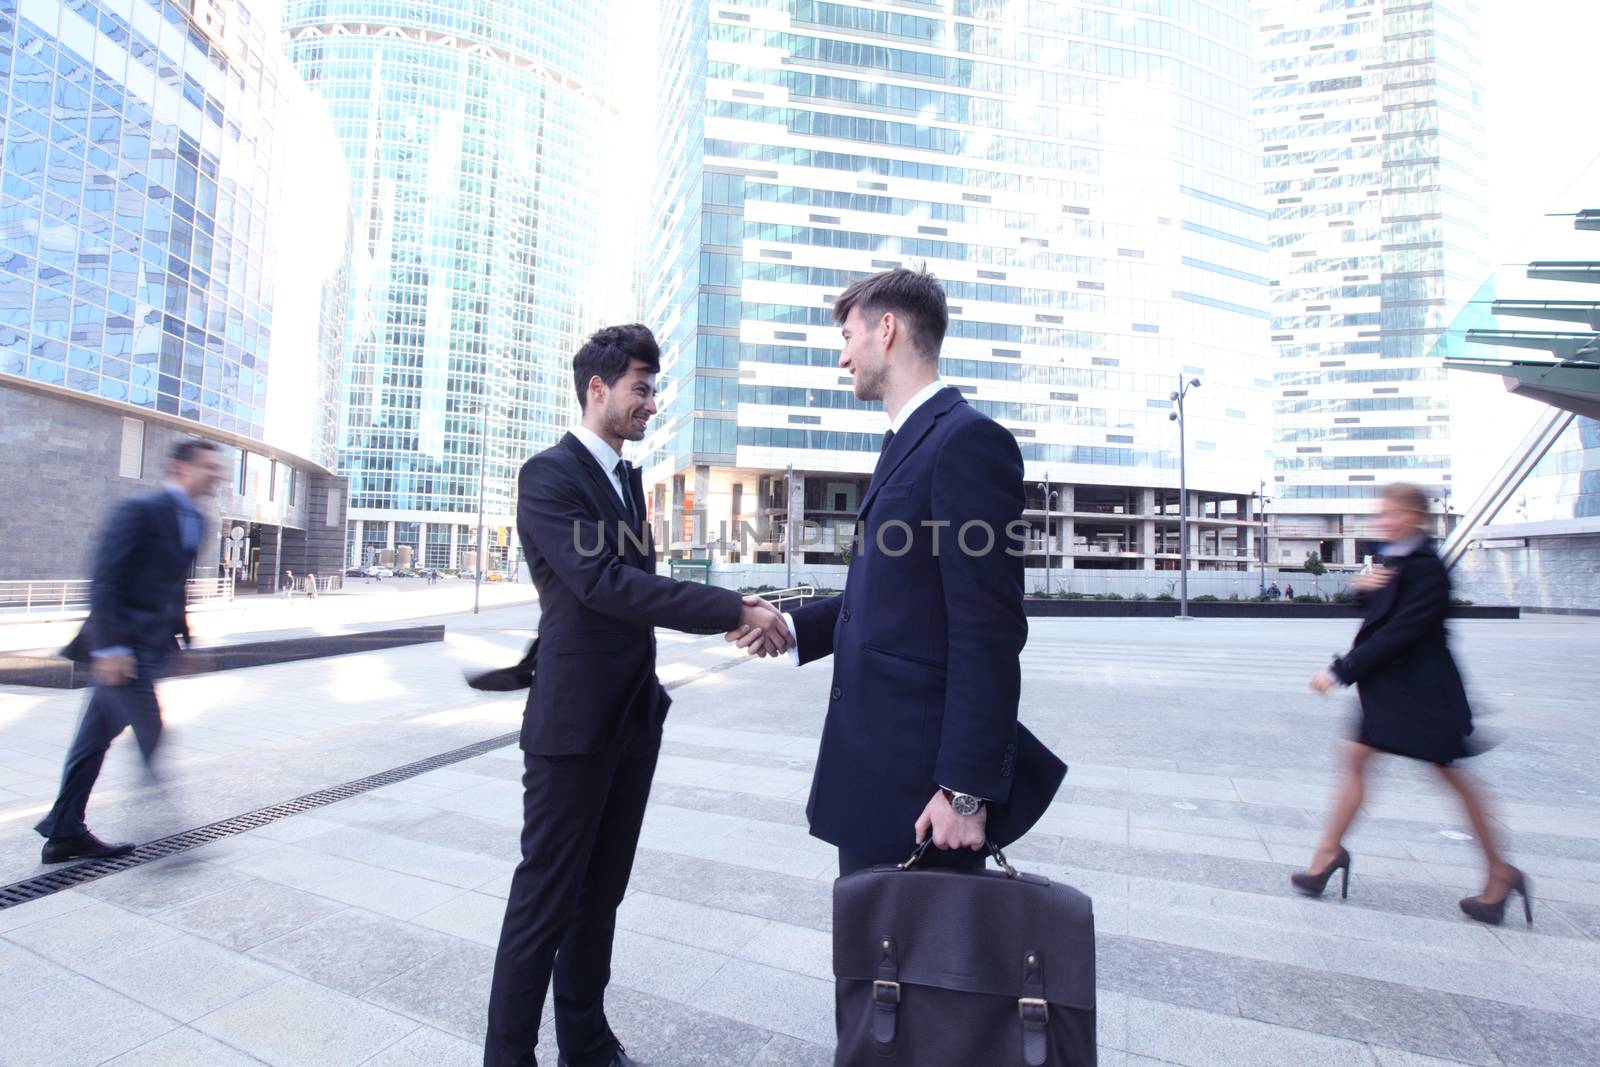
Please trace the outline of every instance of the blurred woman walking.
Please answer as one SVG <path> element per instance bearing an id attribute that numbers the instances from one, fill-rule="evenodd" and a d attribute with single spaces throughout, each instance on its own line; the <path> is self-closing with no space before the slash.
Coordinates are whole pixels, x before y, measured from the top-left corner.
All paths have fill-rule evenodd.
<path id="1" fill-rule="evenodd" d="M 1459 672 L 1448 648 L 1445 623 L 1450 607 L 1449 575 L 1426 534 L 1429 518 L 1427 497 L 1415 484 L 1395 483 L 1383 489 L 1379 525 L 1387 541 L 1382 564 L 1357 577 L 1354 586 L 1366 612 L 1350 651 L 1312 678 L 1310 687 L 1321 694 L 1338 685 L 1356 685 L 1361 707 L 1359 733 L 1348 747 L 1334 810 L 1308 869 L 1291 875 L 1292 885 L 1305 895 L 1320 896 L 1335 873 L 1342 872 L 1341 893 L 1347 897 L 1351 858 L 1342 841 L 1364 802 L 1366 765 L 1375 753 L 1382 752 L 1430 762 L 1462 803 L 1487 863 L 1487 880 L 1482 894 L 1460 900 L 1461 910 L 1476 921 L 1500 925 L 1511 893 L 1520 894 L 1526 923 L 1533 921 L 1529 888 L 1525 875 L 1505 861 L 1481 791 L 1454 762 L 1475 753 L 1468 740 L 1473 730 L 1471 712 Z"/>

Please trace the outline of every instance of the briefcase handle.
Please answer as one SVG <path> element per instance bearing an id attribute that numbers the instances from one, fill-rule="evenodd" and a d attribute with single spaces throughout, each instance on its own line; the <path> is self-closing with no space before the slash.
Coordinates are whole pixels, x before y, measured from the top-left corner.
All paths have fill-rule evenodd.
<path id="1" fill-rule="evenodd" d="M 1010 880 L 1018 877 L 1018 872 L 1008 861 L 1000 847 L 990 840 L 985 839 L 985 849 L 988 855 L 994 859 Z M 897 865 L 899 870 L 910 870 L 919 862 L 933 845 L 933 839 L 931 834 L 919 844 L 912 855 L 905 861 Z"/>

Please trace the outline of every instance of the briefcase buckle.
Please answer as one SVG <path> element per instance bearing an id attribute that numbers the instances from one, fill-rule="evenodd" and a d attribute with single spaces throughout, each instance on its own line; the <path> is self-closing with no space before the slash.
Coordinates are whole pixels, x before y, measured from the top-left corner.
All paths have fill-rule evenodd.
<path id="1" fill-rule="evenodd" d="M 886 994 L 892 992 L 892 1002 L 897 1005 L 900 1001 L 900 985 L 897 981 L 881 980 L 874 980 L 874 1001 L 880 1003 L 885 1002 Z"/>
<path id="2" fill-rule="evenodd" d="M 1047 1026 L 1049 1019 L 1049 1005 L 1046 1000 L 1039 998 L 1031 998 L 1026 997 L 1018 999 L 1019 1016 L 1025 1024 L 1034 1020 Z M 1037 1009 L 1040 1017 L 1030 1021 L 1029 1014 L 1029 1008 Z"/>

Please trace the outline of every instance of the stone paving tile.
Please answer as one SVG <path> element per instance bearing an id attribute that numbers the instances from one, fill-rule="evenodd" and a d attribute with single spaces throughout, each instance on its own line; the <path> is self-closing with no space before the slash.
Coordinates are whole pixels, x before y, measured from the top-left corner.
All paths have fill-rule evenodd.
<path id="1" fill-rule="evenodd" d="M 177 1027 L 176 1021 L 87 979 L 77 976 L 18 995 L 0 995 L 0 1052 L 7 1067 L 90 1067 L 137 1047 Z"/>
<path id="2" fill-rule="evenodd" d="M 355 908 L 349 908 L 253 948 L 251 955 L 325 986 L 358 996 L 458 944 L 446 935 Z"/>
<path id="3" fill-rule="evenodd" d="M 1073 765 L 1067 783 L 1035 833 L 1007 850 L 1027 870 L 1084 888 L 1094 899 L 1099 932 L 1101 1065 L 1580 1063 L 1596 1045 L 1600 982 L 1600 794 L 1579 776 L 1593 765 L 1600 731 L 1573 731 L 1593 687 L 1566 681 L 1547 664 L 1540 699 L 1520 706 L 1510 741 L 1476 763 L 1503 797 L 1513 857 L 1534 874 L 1538 926 L 1480 927 L 1455 907 L 1482 875 L 1473 843 L 1440 836 L 1461 815 L 1421 768 L 1385 760 L 1374 779 L 1375 804 L 1349 841 L 1357 859 L 1351 899 L 1304 900 L 1288 890 L 1287 873 L 1304 863 L 1331 795 L 1331 747 L 1347 711 L 1304 693 L 1305 663 L 1348 637 L 1348 626 L 1281 627 L 1263 640 L 1259 630 L 1211 623 L 1149 641 L 1150 626 L 1039 620 L 1025 655 L 1023 718 Z M 198 1007 L 183 996 L 234 997 L 195 1024 L 212 1036 L 172 1028 L 119 1051 L 168 1048 L 180 1064 L 194 1041 L 211 1041 L 222 1022 L 257 1044 L 225 1043 L 268 1062 L 476 1063 L 496 939 L 517 849 L 519 753 L 513 747 L 0 914 L 0 984 L 9 967 L 36 993 L 100 969 L 133 999 L 160 1008 L 175 1026 Z M 718 686 L 680 687 L 629 898 L 608 1000 L 613 1027 L 644 1064 L 806 1064 L 831 1062 L 831 850 L 803 830 L 810 763 L 828 681 L 827 663 L 793 671 L 777 663 L 718 675 Z M 219 752 L 319 731 L 321 710 L 253 694 L 241 676 L 231 694 L 274 729 L 212 730 Z M 1596 624 L 1498 625 L 1471 663 L 1519 671 L 1556 633 L 1589 646 Z M 347 725 L 422 674 L 391 674 L 356 697 L 357 674 L 315 684 Z M 430 679 L 416 713 L 471 721 L 454 680 Z M 158 925 L 257 943 L 273 964 L 173 931 L 172 938 L 145 945 L 150 914 Z M 678 673 L 719 662 L 718 643 L 672 638 Z M 381 1041 L 356 1051 L 342 1036 L 361 1011 L 376 1011 Z M 142 979 L 142 971 L 219 974 L 206 991 Z M 47 729 L 33 735 L 51 778 L 64 738 Z M 268 1018 L 307 1018 L 309 1030 L 292 1038 L 264 1034 Z M 137 767 L 109 762 L 105 784 L 137 789 Z M 377 769 L 327 757 L 324 772 L 348 778 Z M 319 931 L 371 923 L 369 935 L 323 936 Z M 552 1027 L 544 1027 L 540 1062 L 555 1062 Z M 238 896 L 246 906 L 230 920 L 215 902 Z M 412 963 L 408 952 L 441 942 L 446 948 Z M 393 730 L 394 719 L 370 718 L 372 732 Z"/>
<path id="4" fill-rule="evenodd" d="M 182 929 L 236 950 L 244 951 L 344 910 L 345 905 L 291 887 L 257 879 L 229 889 L 226 893 L 209 896 L 160 914 L 160 920 L 175 932 Z"/>
<path id="5" fill-rule="evenodd" d="M 506 909 L 506 900 L 477 892 L 466 892 L 414 917 L 412 921 L 421 926 L 491 947 L 497 945 Z"/>
<path id="6" fill-rule="evenodd" d="M 351 872 L 332 881 L 319 883 L 313 891 L 318 895 L 395 918 L 409 920 L 463 894 L 459 887 L 358 863 Z"/>
<path id="7" fill-rule="evenodd" d="M 729 956 L 737 954 L 750 940 L 770 924 L 768 920 L 635 890 L 627 896 L 618 911 L 618 928 L 647 934 Z"/>
<path id="8" fill-rule="evenodd" d="M 0 938 L 0 987 L 9 996 L 21 995 L 42 987 L 62 981 L 72 976 L 73 972 L 47 959 L 4 938 Z"/>
<path id="9" fill-rule="evenodd" d="M 250 877 L 220 864 L 194 858 L 187 853 L 160 860 L 120 873 L 115 877 L 102 878 L 82 885 L 78 891 L 87 896 L 140 914 L 149 915 L 195 900 L 234 888 L 250 881 Z"/>
<path id="10" fill-rule="evenodd" d="M 369 1059 L 362 1061 L 362 1067 L 481 1067 L 483 1059 L 481 1034 L 474 1042 L 426 1027 L 421 1027 Z"/>
<path id="11" fill-rule="evenodd" d="M 799 878 L 641 848 L 637 856 L 630 885 L 635 889 L 743 914 L 775 919 L 822 930 L 831 929 L 832 885 L 813 878 Z"/>
<path id="12" fill-rule="evenodd" d="M 694 993 L 689 1002 L 692 1006 L 816 1044 L 830 1044 L 834 1041 L 833 983 L 736 959 L 728 963 Z"/>
<path id="13" fill-rule="evenodd" d="M 178 1021 L 188 1022 L 283 979 L 284 971 L 195 936 L 183 935 L 137 952 L 108 959 L 92 958 L 80 964 L 81 973 Z"/>
<path id="14" fill-rule="evenodd" d="M 57 963 L 75 969 L 90 959 L 108 961 L 178 937 L 179 931 L 161 923 L 108 904 L 97 903 L 51 920 L 47 920 L 14 929 L 5 935 L 7 939 Z"/>
<path id="15" fill-rule="evenodd" d="M 105 1067 L 253 1067 L 263 1062 L 189 1028 L 179 1028 L 168 1032 L 113 1059 L 106 1061 Z"/>
<path id="16" fill-rule="evenodd" d="M 495 955 L 492 947 L 457 940 L 425 961 L 400 973 L 367 993 L 364 999 L 461 1039 L 477 1042 L 480 1056 Z"/>
<path id="17" fill-rule="evenodd" d="M 1456 997 L 1455 1004 L 1507 1067 L 1564 1067 L 1593 1062 L 1600 1047 L 1600 1021 L 1569 1015 L 1560 1015 L 1474 998 Z"/>
<path id="18" fill-rule="evenodd" d="M 1225 1015 L 1212 1014 L 1167 1003 L 1129 999 L 1127 1053 L 1165 1063 L 1211 1067 L 1283 1067 L 1287 1064 L 1315 1065 L 1319 1067 L 1372 1067 L 1372 1055 L 1362 1043 Z"/>
<path id="19" fill-rule="evenodd" d="M 278 1067 L 341 1067 L 359 1064 L 419 1028 L 415 1021 L 299 978 L 289 977 L 196 1020 L 192 1027 L 224 1043 Z"/>

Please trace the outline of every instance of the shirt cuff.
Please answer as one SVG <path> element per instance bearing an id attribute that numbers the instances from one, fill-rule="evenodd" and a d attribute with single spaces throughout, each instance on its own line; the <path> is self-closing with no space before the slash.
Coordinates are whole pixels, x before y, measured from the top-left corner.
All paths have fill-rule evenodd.
<path id="1" fill-rule="evenodd" d="M 107 648 L 91 651 L 91 658 L 101 658 L 117 656 L 132 655 L 132 649 L 124 646 L 112 646 Z"/>
<path id="2" fill-rule="evenodd" d="M 783 612 L 782 616 L 789 631 L 790 643 L 787 655 L 792 665 L 796 666 L 800 665 L 797 634 L 792 617 L 789 612 Z"/>

